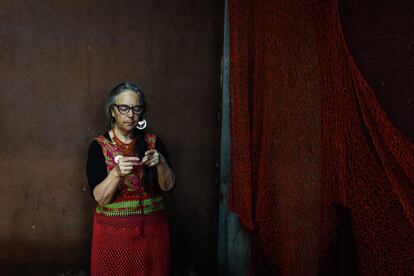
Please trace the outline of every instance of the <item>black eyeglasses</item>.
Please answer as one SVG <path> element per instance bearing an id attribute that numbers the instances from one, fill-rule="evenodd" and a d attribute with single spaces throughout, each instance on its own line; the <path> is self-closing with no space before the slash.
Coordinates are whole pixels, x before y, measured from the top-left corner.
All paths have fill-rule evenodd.
<path id="1" fill-rule="evenodd" d="M 127 105 L 120 105 L 114 104 L 114 106 L 116 106 L 119 112 L 124 115 L 128 114 L 129 110 L 132 110 L 133 113 L 139 115 L 143 110 L 143 106 L 141 105 L 133 106 L 131 107 Z"/>

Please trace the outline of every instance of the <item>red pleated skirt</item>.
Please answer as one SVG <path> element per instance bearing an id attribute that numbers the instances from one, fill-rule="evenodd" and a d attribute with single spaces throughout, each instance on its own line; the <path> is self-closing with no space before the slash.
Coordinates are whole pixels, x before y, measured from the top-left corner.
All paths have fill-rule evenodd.
<path id="1" fill-rule="evenodd" d="M 111 217 L 99 214 L 95 212 L 94 217 L 91 259 L 91 276 L 170 276 L 170 250 L 169 231 L 166 216 L 164 211 L 158 211 L 145 215 L 132 215 L 124 217 Z"/>

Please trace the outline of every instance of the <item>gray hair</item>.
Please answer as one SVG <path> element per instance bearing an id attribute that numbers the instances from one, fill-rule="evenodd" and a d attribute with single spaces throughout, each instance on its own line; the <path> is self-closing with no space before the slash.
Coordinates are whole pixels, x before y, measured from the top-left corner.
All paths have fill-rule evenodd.
<path id="1" fill-rule="evenodd" d="M 132 91 L 136 93 L 140 96 L 141 102 L 143 106 L 143 110 L 139 117 L 141 121 L 144 116 L 146 108 L 144 95 L 142 89 L 138 86 L 133 83 L 129 82 L 125 82 L 118 85 L 112 89 L 106 101 L 105 108 L 105 113 L 108 126 L 112 128 L 114 124 L 115 123 L 111 113 L 111 109 L 115 103 L 116 99 L 117 96 L 122 93 L 128 90 L 128 91 Z"/>

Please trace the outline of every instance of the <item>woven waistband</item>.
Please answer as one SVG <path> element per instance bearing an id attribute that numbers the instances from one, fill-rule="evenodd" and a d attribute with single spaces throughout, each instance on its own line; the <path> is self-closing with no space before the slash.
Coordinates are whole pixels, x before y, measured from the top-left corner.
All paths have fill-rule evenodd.
<path id="1" fill-rule="evenodd" d="M 142 214 L 146 215 L 164 209 L 164 205 L 161 197 L 157 197 L 153 198 L 149 198 L 141 200 L 130 200 L 120 201 L 109 203 L 103 206 L 97 206 L 95 211 L 99 214 L 107 216 L 126 216 L 136 214 Z"/>

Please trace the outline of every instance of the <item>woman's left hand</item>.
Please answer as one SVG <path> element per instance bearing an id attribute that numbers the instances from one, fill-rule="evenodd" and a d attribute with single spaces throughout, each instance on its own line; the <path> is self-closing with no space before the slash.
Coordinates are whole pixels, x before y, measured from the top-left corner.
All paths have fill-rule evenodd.
<path id="1" fill-rule="evenodd" d="M 154 149 L 151 149 L 145 152 L 145 156 L 142 159 L 142 164 L 146 165 L 149 167 L 158 166 L 158 165 L 163 163 L 165 159 L 164 158 L 158 151 Z"/>
<path id="2" fill-rule="evenodd" d="M 164 157 L 164 156 L 154 149 L 149 149 L 151 150 L 146 151 L 144 156 L 142 159 L 142 164 L 149 166 L 147 167 L 152 167 L 156 166 L 158 181 L 159 186 L 162 191 L 169 191 L 174 187 L 175 183 L 175 175 L 169 166 Z"/>

